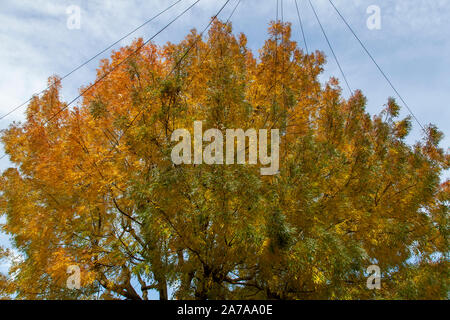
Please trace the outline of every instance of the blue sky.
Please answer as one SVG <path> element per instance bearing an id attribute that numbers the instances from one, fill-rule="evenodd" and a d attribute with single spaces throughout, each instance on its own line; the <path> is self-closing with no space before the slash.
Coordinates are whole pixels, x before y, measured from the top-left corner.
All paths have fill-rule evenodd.
<path id="1" fill-rule="evenodd" d="M 64 75 L 175 1 L 165 0 L 1 0 L 0 11 L 0 115 L 4 114 L 46 87 L 47 78 L 53 74 Z M 447 135 L 441 145 L 448 150 L 450 139 L 450 110 L 448 106 L 450 98 L 450 0 L 334 0 L 334 2 L 388 75 L 422 124 L 434 123 Z M 318 14 L 353 89 L 361 89 L 368 99 L 368 111 L 373 114 L 380 112 L 389 97 L 395 94 L 331 7 L 327 0 L 313 0 Z M 275 18 L 276 0 L 243 0 L 232 19 L 235 32 L 245 32 L 248 38 L 250 47 L 256 55 L 267 36 L 266 32 L 269 21 Z M 202 0 L 188 13 L 155 38 L 155 43 L 178 42 L 193 28 L 202 29 L 223 4 L 225 0 Z M 307 0 L 297 0 L 300 6 L 309 48 L 323 50 L 329 58 L 322 80 L 326 80 L 332 75 L 341 78 L 340 73 L 311 10 Z M 63 81 L 63 98 L 69 102 L 77 95 L 79 87 L 93 81 L 99 60 L 110 55 L 105 54 Z M 129 44 L 136 37 L 149 38 L 176 15 L 189 6 L 195 0 L 183 0 L 180 4 L 117 46 Z M 293 0 L 284 0 L 284 20 L 293 22 L 293 37 L 303 45 Z M 369 15 L 366 11 L 371 4 L 381 8 L 381 30 L 369 30 L 366 24 Z M 67 29 L 68 15 L 66 11 L 73 4 L 81 9 L 81 29 Z M 24 118 L 24 107 L 0 122 L 0 129 L 4 129 L 14 120 L 19 121 Z M 418 125 L 414 122 L 414 129 L 409 142 L 414 143 L 420 136 Z M 224 11 L 222 17 L 227 17 L 237 0 L 231 0 L 230 4 Z M 10 164 L 6 158 L 0 161 L 0 170 L 7 168 Z M 7 244 L 7 237 L 0 235 L 0 244 Z M 6 267 L 0 265 L 0 272 Z M 403 115 L 408 115 L 404 107 Z M 4 153 L 0 147 L 0 157 Z"/>

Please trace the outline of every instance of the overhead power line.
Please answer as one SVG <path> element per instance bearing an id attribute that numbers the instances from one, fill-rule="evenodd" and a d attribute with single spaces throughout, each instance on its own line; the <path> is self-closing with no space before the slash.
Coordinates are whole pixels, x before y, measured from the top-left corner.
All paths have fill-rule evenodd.
<path id="1" fill-rule="evenodd" d="M 242 0 L 238 0 L 237 4 L 236 5 L 232 11 L 230 15 L 227 20 L 227 23 L 230 22 L 231 19 L 235 13 Z"/>
<path id="2" fill-rule="evenodd" d="M 313 11 L 317 21 L 319 25 L 331 51 L 338 66 L 340 70 L 344 80 L 351 95 L 352 95 L 353 92 L 350 87 L 349 83 L 345 74 L 337 57 L 332 46 L 324 29 L 321 22 L 313 5 L 311 1 L 312 0 L 309 0 L 309 2 Z"/>
<path id="3" fill-rule="evenodd" d="M 201 0 L 198 0 L 190 6 L 180 14 L 162 29 L 148 40 L 141 46 L 137 48 L 134 52 L 129 55 L 111 70 L 100 78 L 93 84 L 81 93 L 78 97 L 74 99 L 45 122 L 47 123 L 65 109 L 67 108 L 80 97 L 97 84 L 116 69 L 135 53 L 136 53 L 152 40 L 155 37 L 188 11 Z M 167 76 L 166 79 L 168 78 L 187 55 L 192 48 L 199 40 L 198 38 L 176 64 L 172 70 Z M 213 17 L 207 26 L 202 32 L 201 35 L 209 28 L 212 23 L 223 10 L 226 6 L 231 0 L 227 0 L 216 15 Z M 120 142 L 120 140 L 128 129 L 131 127 L 140 114 L 140 111 L 132 120 L 130 124 L 124 131 L 117 140 L 117 142 L 114 147 L 116 147 Z M 228 18 L 227 22 L 230 21 L 241 1 L 239 0 Z M 0 160 L 4 158 L 6 154 L 0 157 Z M 108 154 L 113 150 L 112 148 Z"/>
<path id="4" fill-rule="evenodd" d="M 309 55 L 309 52 L 307 43 L 303 26 L 303 24 L 300 13 L 299 7 L 297 1 L 298 0 L 294 0 L 295 2 L 297 14 L 301 30 L 303 38 L 304 43 L 306 50 L 307 55 Z"/>
<path id="5" fill-rule="evenodd" d="M 148 24 L 172 8 L 183 0 L 178 0 L 162 11 L 128 33 L 110 45 L 106 48 L 95 55 L 66 74 L 60 78 L 63 80 L 71 75 L 98 57 L 112 48 L 117 44 Z M 1 120 L 8 116 L 22 107 L 31 101 L 35 95 L 39 95 L 51 88 L 55 86 L 56 83 L 53 83 L 41 91 L 34 94 L 26 101 L 19 105 L 0 117 L 0 121 Z"/>
<path id="6" fill-rule="evenodd" d="M 368 50 L 367 48 L 344 17 L 331 0 L 328 0 L 340 17 L 354 36 L 360 44 L 364 50 L 376 66 L 391 87 L 406 107 L 411 115 L 419 125 L 422 129 L 425 133 L 426 131 L 424 127 L 415 115 L 412 110 L 400 94 L 386 74 L 382 69 L 373 56 Z"/>
<path id="7" fill-rule="evenodd" d="M 86 93 L 100 82 L 107 77 L 116 70 L 131 57 L 141 50 L 145 46 L 157 36 L 161 33 L 182 16 L 187 12 L 199 2 L 202 0 L 197 0 L 181 13 L 178 15 L 150 38 L 141 45 L 124 59 L 116 65 L 109 71 L 104 74 L 91 85 L 80 93 L 77 97 L 72 100 L 66 105 L 49 118 L 44 124 L 46 124 L 49 122 L 75 102 Z"/>
<path id="8" fill-rule="evenodd" d="M 170 72 L 166 75 L 165 79 L 166 81 L 169 77 L 176 69 L 187 56 L 192 49 L 200 40 L 205 32 L 208 30 L 212 23 L 216 20 L 218 16 L 223 10 L 226 6 L 231 0 L 227 0 L 217 13 L 210 21 L 207 25 L 202 31 L 199 36 L 193 43 L 186 51 L 183 55 L 177 62 Z M 141 110 L 132 120 L 128 126 L 123 130 L 122 134 L 118 137 L 117 141 L 114 145 L 109 151 L 108 154 L 116 147 L 120 144 L 120 141 L 127 131 L 131 128 L 138 117 L 142 114 L 143 110 Z M 237 5 L 230 16 L 229 18 L 230 20 L 240 2 L 240 0 L 239 1 Z"/>
<path id="9" fill-rule="evenodd" d="M 199 35 L 199 37 L 194 41 L 192 45 L 188 47 L 188 48 L 181 58 L 178 61 L 166 77 L 166 80 L 174 71 L 181 63 L 184 59 L 202 38 L 204 33 L 208 30 L 212 23 L 216 20 L 218 16 L 223 10 L 226 6 L 231 0 L 227 0 L 224 4 L 220 9 L 216 15 L 212 17 L 210 21 L 207 25 L 202 31 Z M 227 22 L 230 20 L 241 1 L 242 0 L 239 0 L 233 11 L 227 21 Z"/>
<path id="10" fill-rule="evenodd" d="M 181 62 L 187 55 L 197 44 L 202 38 L 203 33 L 209 28 L 212 23 L 217 17 L 219 15 L 215 15 L 212 19 L 206 28 L 201 32 L 200 37 L 197 38 L 194 42 L 187 50 L 183 55 L 181 59 L 178 61 L 165 78 L 165 81 L 172 74 L 179 65 Z M 237 3 L 230 14 L 225 23 L 229 23 L 231 20 L 242 0 L 238 0 Z M 205 56 L 209 56 L 210 52 L 211 52 L 211 47 L 209 47 Z M 219 13 L 217 14 L 220 14 L 220 10 Z"/>
<path id="11" fill-rule="evenodd" d="M 226 6 L 231 0 L 227 0 L 215 16 L 213 16 L 209 23 L 203 30 L 198 37 L 186 51 L 183 55 L 177 62 L 171 70 L 164 79 L 165 82 L 169 77 L 174 71 L 181 63 L 186 57 L 192 49 L 198 42 L 206 31 L 217 18 L 218 16 L 223 10 Z M 113 142 L 113 147 L 108 151 L 107 156 L 119 145 L 122 138 L 134 124 L 135 122 L 145 109 L 143 109 L 137 113 L 119 136 L 114 144 Z M 228 19 L 227 22 L 231 19 L 241 1 L 239 0 L 237 4 Z"/>

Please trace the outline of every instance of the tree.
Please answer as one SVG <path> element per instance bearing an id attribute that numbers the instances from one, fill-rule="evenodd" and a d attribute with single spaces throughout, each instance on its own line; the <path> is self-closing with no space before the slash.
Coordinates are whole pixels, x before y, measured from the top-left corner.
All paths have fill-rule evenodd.
<path id="1" fill-rule="evenodd" d="M 320 51 L 307 55 L 291 39 L 291 24 L 271 23 L 269 37 L 256 58 L 248 48 L 246 36 L 233 36 L 231 25 L 215 21 L 204 41 L 194 29 L 180 44 L 146 45 L 136 54 L 125 58 L 144 43 L 140 39 L 112 54 L 111 59 L 102 61 L 97 73 L 98 80 L 107 72 L 116 69 L 86 93 L 80 105 L 70 110 L 60 97 L 60 80 L 56 77 L 49 78 L 49 84 L 57 83 L 28 105 L 25 123 L 13 123 L 2 135 L 3 144 L 15 167 L 7 169 L 1 177 L 0 213 L 8 219 L 3 229 L 11 235 L 17 255 L 4 251 L 1 256 L 13 258 L 9 276 L 0 279 L 4 295 L 27 299 L 82 299 L 101 294 L 101 298 L 147 299 L 149 290 L 157 290 L 161 299 L 169 299 L 169 288 L 173 288 L 175 299 L 323 299 L 446 298 L 448 290 L 448 228 L 449 182 L 441 184 L 440 177 L 449 164 L 449 155 L 438 146 L 443 134 L 430 124 L 423 140 L 410 147 L 405 141 L 411 127 L 411 118 L 398 119 L 399 107 L 391 97 L 381 114 L 371 117 L 365 110 L 366 99 L 358 90 L 347 100 L 342 97 L 338 81 L 332 78 L 323 86 L 318 79 L 326 59 Z M 172 148 L 171 133 L 178 128 L 192 129 L 193 121 L 203 120 L 203 128 L 280 129 L 280 174 L 261 177 L 259 165 L 175 165 L 170 158 Z M 368 290 L 366 268 L 374 263 L 382 270 L 382 290 Z M 67 289 L 67 267 L 75 264 L 81 268 L 81 290 Z"/>

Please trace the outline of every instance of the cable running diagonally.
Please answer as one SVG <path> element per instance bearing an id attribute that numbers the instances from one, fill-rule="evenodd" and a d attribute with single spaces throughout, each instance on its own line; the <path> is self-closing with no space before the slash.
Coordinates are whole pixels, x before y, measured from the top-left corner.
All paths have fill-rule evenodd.
<path id="1" fill-rule="evenodd" d="M 212 18 L 208 24 L 202 31 L 199 36 L 187 50 L 176 64 L 174 67 L 166 77 L 166 79 L 168 78 L 181 63 L 184 59 L 198 42 L 202 39 L 204 33 L 208 30 L 212 23 L 216 20 L 218 16 L 223 10 L 230 1 L 231 0 L 229 0 L 225 2 L 225 3 L 221 8 L 217 14 Z M 227 22 L 229 21 L 240 3 L 241 0 L 239 0 L 239 1 L 230 16 Z"/>
<path id="2" fill-rule="evenodd" d="M 165 78 L 166 81 L 169 77 L 174 71 L 181 63 L 192 49 L 198 42 L 206 31 L 217 18 L 218 16 L 223 10 L 226 6 L 231 0 L 227 0 L 224 4 L 220 9 L 216 15 L 212 18 L 208 24 L 203 30 L 199 36 L 194 42 L 186 51 L 184 54 L 178 61 Z M 142 114 L 143 110 L 143 108 L 132 120 L 129 125 L 125 128 L 121 135 L 118 137 L 117 141 L 111 149 L 109 150 L 108 155 L 120 144 L 120 141 L 125 134 L 134 124 L 138 117 Z M 231 19 L 232 15 L 231 14 L 229 19 Z M 239 5 L 240 1 L 239 1 L 237 5 Z M 232 14 L 234 14 L 234 10 Z"/>
<path id="3" fill-rule="evenodd" d="M 94 82 L 94 83 L 84 90 L 75 98 L 49 118 L 44 124 L 46 124 L 56 117 L 59 114 L 66 109 L 75 102 L 87 92 L 108 76 L 117 69 L 131 57 L 141 50 L 145 46 L 157 36 L 161 33 L 182 16 L 187 12 L 199 2 L 202 0 L 198 0 L 192 4 L 180 14 L 178 15 L 160 30 L 150 38 L 141 45 L 124 59 Z"/>
<path id="4" fill-rule="evenodd" d="M 230 22 L 231 19 L 235 13 L 242 0 L 238 0 L 237 4 L 236 5 L 232 11 L 226 22 L 228 22 L 226 23 Z"/>
<path id="5" fill-rule="evenodd" d="M 47 123 L 58 114 L 68 107 L 80 97 L 97 84 L 107 76 L 115 70 L 129 58 L 143 48 L 147 44 L 155 37 L 169 26 L 188 11 L 201 0 L 198 0 L 194 3 L 179 15 L 162 29 L 134 51 L 123 60 L 111 70 L 100 78 L 93 84 L 81 93 L 78 97 L 74 99 L 62 109 L 60 110 L 44 123 Z M 142 111 L 136 115 L 118 138 L 114 144 L 113 148 L 109 150 L 108 155 L 116 147 L 120 144 L 120 140 L 127 131 L 134 123 L 141 113 Z M 205 29 L 202 31 L 201 36 L 209 28 L 212 23 L 223 10 L 226 6 L 231 0 L 227 0 L 216 15 L 213 17 Z M 199 40 L 198 38 L 193 44 L 176 64 L 169 74 L 165 77 L 168 78 L 187 55 L 192 48 Z M 237 4 L 228 18 L 227 22 L 231 19 L 240 3 L 242 2 L 239 0 Z M 6 154 L 0 157 L 0 160 L 4 158 Z"/>
<path id="6" fill-rule="evenodd" d="M 305 35 L 303 24 L 300 13 L 299 7 L 297 1 L 298 0 L 294 0 L 295 2 L 297 14 L 301 30 L 303 38 L 304 43 L 306 50 L 307 55 L 309 55 L 309 51 Z"/>
<path id="7" fill-rule="evenodd" d="M 317 22 L 318 22 L 324 36 L 332 53 L 337 64 L 340 70 L 351 96 L 353 93 L 353 92 L 350 87 L 349 83 L 342 68 L 340 63 L 335 53 L 333 48 L 325 31 L 320 20 L 314 7 L 311 1 L 312 0 L 309 0 L 309 2 L 316 18 Z"/>
<path id="8" fill-rule="evenodd" d="M 237 3 L 230 14 L 226 21 L 226 23 L 229 23 L 231 20 L 242 0 L 238 0 Z M 199 38 L 197 38 L 193 44 L 192 47 L 196 46 L 201 39 L 201 37 Z M 209 47 L 205 55 L 207 57 L 208 57 L 211 51 L 211 48 Z M 178 62 L 177 63 L 175 66 L 168 75 L 172 74 L 175 69 L 176 69 Z M 191 48 L 187 50 L 192 50 L 192 48 Z M 167 80 L 167 77 L 164 79 Z"/>
<path id="9" fill-rule="evenodd" d="M 63 76 L 62 76 L 60 80 L 63 80 L 71 75 L 110 49 L 120 42 L 125 39 L 157 18 L 166 12 L 179 3 L 184 0 L 179 0 L 174 3 L 162 11 L 128 33 L 110 45 L 109 46 L 92 57 Z M 51 88 L 56 84 L 54 83 L 48 86 L 44 89 L 32 95 L 32 97 L 18 106 L 14 108 L 2 116 L 1 115 L 0 120 L 1 120 L 8 116 L 32 100 L 35 95 L 39 95 Z"/>
<path id="10" fill-rule="evenodd" d="M 390 86 L 394 91 L 408 110 L 409 112 L 425 133 L 426 131 L 424 127 L 415 115 L 412 110 L 400 94 L 386 74 L 382 69 L 373 56 L 368 50 L 367 48 L 357 35 L 353 29 L 349 24 L 347 21 L 331 0 L 329 0 L 330 3 L 343 21 L 362 47 L 381 73 L 386 80 Z"/>

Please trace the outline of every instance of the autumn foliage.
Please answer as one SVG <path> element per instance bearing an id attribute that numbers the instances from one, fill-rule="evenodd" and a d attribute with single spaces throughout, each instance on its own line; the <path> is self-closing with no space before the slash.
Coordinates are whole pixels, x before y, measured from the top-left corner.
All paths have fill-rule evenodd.
<path id="1" fill-rule="evenodd" d="M 443 135 L 433 125 L 427 126 L 423 140 L 412 146 L 404 142 L 411 128 L 411 118 L 398 119 L 400 107 L 391 98 L 379 115 L 371 116 L 365 111 L 366 99 L 358 90 L 346 101 L 336 78 L 322 85 L 318 79 L 326 59 L 320 51 L 306 55 L 291 38 L 290 24 L 271 24 L 268 38 L 257 57 L 248 49 L 246 36 L 233 36 L 231 25 L 215 21 L 206 40 L 193 31 L 179 44 L 169 43 L 162 47 L 149 43 L 86 93 L 78 106 L 65 109 L 59 93 L 61 86 L 57 76 L 48 81 L 58 83 L 28 105 L 25 122 L 12 124 L 2 135 L 4 147 L 14 166 L 4 171 L 0 181 L 0 214 L 6 217 L 5 230 L 12 238 L 15 251 L 0 251 L 0 256 L 12 262 L 9 274 L 0 277 L 0 288 L 2 296 L 29 299 L 86 299 L 97 295 L 104 299 L 146 299 L 152 289 L 162 298 L 189 299 L 446 299 L 449 288 L 448 259 L 448 236 L 449 182 L 441 184 L 440 177 L 449 164 L 449 155 L 437 146 Z M 280 129 L 280 174 L 261 177 L 259 165 L 174 165 L 170 159 L 172 131 L 179 128 L 192 129 L 193 121 L 203 120 L 203 128 Z M 97 73 L 99 79 L 144 43 L 138 39 L 130 46 L 113 53 L 111 59 L 102 61 Z M 378 265 L 382 272 L 382 289 L 370 291 L 366 286 L 367 266 Z M 68 265 L 81 266 L 81 290 L 66 289 Z"/>

